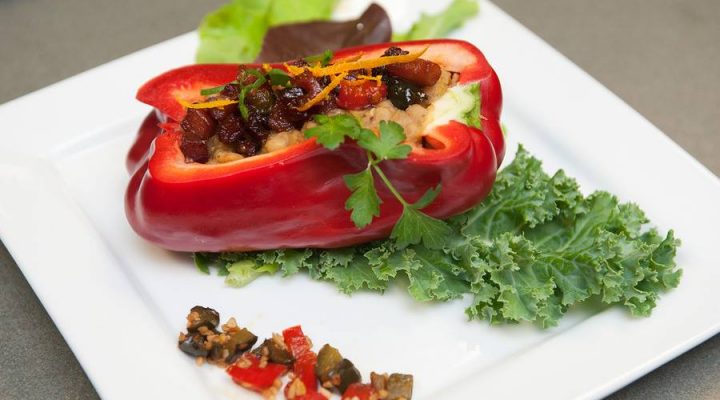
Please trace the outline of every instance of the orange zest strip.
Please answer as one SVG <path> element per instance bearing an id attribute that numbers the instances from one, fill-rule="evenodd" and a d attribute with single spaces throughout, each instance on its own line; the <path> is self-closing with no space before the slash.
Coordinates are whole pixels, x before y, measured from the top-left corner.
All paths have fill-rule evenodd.
<path id="1" fill-rule="evenodd" d="M 338 86 L 347 75 L 347 72 L 343 72 L 338 75 L 334 77 L 332 81 L 319 93 L 314 97 L 308 101 L 304 104 L 297 108 L 298 111 L 305 111 L 309 109 L 321 101 L 328 96 L 333 89 Z"/>
<path id="2" fill-rule="evenodd" d="M 177 99 L 178 103 L 179 103 L 185 108 L 201 109 L 208 108 L 215 108 L 237 103 L 238 103 L 238 100 L 223 99 L 210 101 L 209 102 L 193 103 L 180 99 Z"/>
<path id="3" fill-rule="evenodd" d="M 305 67 L 301 67 L 290 65 L 286 63 L 283 64 L 283 65 L 290 75 L 295 76 L 299 75 L 303 73 L 305 69 Z"/>
<path id="4" fill-rule="evenodd" d="M 361 69 L 369 69 L 396 63 L 403 63 L 410 62 L 420 57 L 428 49 L 426 48 L 418 52 L 395 56 L 380 57 L 372 59 L 354 61 L 334 64 L 324 67 L 313 67 L 307 68 L 312 72 L 314 76 L 318 77 L 338 74 L 344 72 Z"/>
<path id="5" fill-rule="evenodd" d="M 290 75 L 295 76 L 302 74 L 306 70 L 310 70 L 322 68 L 319 63 L 315 63 L 312 67 L 305 67 L 295 66 L 284 63 L 283 65 L 286 69 Z M 341 64 L 345 63 L 354 62 L 362 58 L 362 54 L 358 54 L 356 55 L 347 57 L 339 60 L 335 60 L 334 64 Z"/>

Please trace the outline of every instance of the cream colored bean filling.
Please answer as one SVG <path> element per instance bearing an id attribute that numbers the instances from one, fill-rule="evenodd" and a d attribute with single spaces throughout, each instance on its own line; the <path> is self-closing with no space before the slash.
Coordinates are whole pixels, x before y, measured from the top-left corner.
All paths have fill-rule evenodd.
<path id="1" fill-rule="evenodd" d="M 428 105 L 412 104 L 405 110 L 398 109 L 387 99 L 370 108 L 364 110 L 350 111 L 338 109 L 330 114 L 349 113 L 356 117 L 362 126 L 378 133 L 380 120 L 393 121 L 402 126 L 407 138 L 406 142 L 412 145 L 421 146 L 422 134 L 428 122 L 427 117 L 435 101 L 446 93 L 450 87 L 456 86 L 460 74 L 444 70 L 435 85 L 423 89 L 428 96 Z M 263 154 L 278 151 L 304 141 L 303 131 L 317 124 L 311 120 L 306 123 L 301 130 L 271 133 L 259 154 Z M 215 135 L 207 141 L 211 156 L 208 164 L 224 163 L 239 160 L 245 157 L 233 151 L 232 147 L 220 142 Z"/>

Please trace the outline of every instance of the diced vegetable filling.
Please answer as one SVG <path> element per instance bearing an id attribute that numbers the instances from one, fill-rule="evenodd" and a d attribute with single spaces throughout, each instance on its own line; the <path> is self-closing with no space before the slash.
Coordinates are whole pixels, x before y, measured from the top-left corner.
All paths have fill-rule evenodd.
<path id="1" fill-rule="evenodd" d="M 206 97 L 203 102 L 183 103 L 188 112 L 180 124 L 183 133 L 180 148 L 187 162 L 208 163 L 225 163 L 256 155 L 280 150 L 306 140 L 302 131 L 315 125 L 313 115 L 349 113 L 358 119 L 363 127 L 377 132 L 381 120 L 396 121 L 404 128 L 408 143 L 422 145 L 421 137 L 430 105 L 457 83 L 458 74 L 444 69 L 436 63 L 420 58 L 422 52 L 412 54 L 397 47 L 389 47 L 380 58 L 365 60 L 351 59 L 332 64 L 299 60 L 284 65 L 288 72 L 265 65 L 261 70 L 240 69 L 237 80 L 220 87 L 204 89 L 201 94 Z"/>

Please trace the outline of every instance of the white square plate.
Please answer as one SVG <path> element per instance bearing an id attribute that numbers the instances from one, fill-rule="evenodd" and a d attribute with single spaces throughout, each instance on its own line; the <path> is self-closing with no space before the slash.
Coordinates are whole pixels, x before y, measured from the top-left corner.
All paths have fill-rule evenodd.
<path id="1" fill-rule="evenodd" d="M 482 4 L 481 14 L 453 36 L 469 40 L 482 49 L 502 80 L 505 102 L 503 120 L 509 129 L 509 156 L 519 141 L 545 162 L 548 172 L 561 167 L 579 180 L 585 192 L 604 188 L 640 205 L 663 232 L 673 227 L 683 243 L 676 259 L 685 272 L 679 288 L 663 296 L 651 319 L 636 319 L 617 307 L 594 313 L 580 308 L 572 310 L 559 327 L 544 331 L 528 325 L 496 327 L 464 320 L 464 300 L 443 304 L 416 304 L 397 286 L 383 296 L 361 293 L 349 297 L 338 293 L 332 285 L 312 281 L 302 274 L 288 279 L 261 278 L 241 290 L 225 287 L 221 278 L 199 275 L 188 256 L 163 252 L 135 236 L 124 218 L 123 195 L 128 178 L 123 159 L 147 108 L 133 99 L 137 86 L 164 70 L 191 63 L 197 39 L 192 33 L 161 43 L 0 106 L 4 141 L 0 153 L 0 236 L 103 398 L 258 398 L 234 385 L 218 368 L 199 368 L 175 346 L 188 309 L 197 303 L 218 308 L 223 319 L 233 316 L 261 337 L 300 322 L 318 345 L 328 342 L 336 346 L 367 375 L 372 370 L 414 373 L 416 399 L 453 398 L 596 398 L 611 392 L 720 330 L 720 254 L 716 251 L 720 221 L 720 181 L 621 100 L 489 2 Z M 419 10 L 440 7 L 427 1 L 427 7 L 410 7 L 409 2 L 394 2 L 388 7 L 393 16 L 416 16 Z M 351 16 L 365 4 L 353 4 L 337 11 Z"/>

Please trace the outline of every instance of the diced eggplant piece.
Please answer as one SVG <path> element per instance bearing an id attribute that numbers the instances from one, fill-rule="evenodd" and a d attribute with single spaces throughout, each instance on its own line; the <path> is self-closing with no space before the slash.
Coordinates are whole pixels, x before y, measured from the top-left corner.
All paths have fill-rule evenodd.
<path id="1" fill-rule="evenodd" d="M 213 344 L 213 346 L 209 352 L 208 356 L 207 357 L 210 361 L 214 362 L 218 362 L 222 361 L 225 357 L 224 358 L 225 353 L 225 349 L 222 345 L 215 343 L 217 344 Z"/>
<path id="2" fill-rule="evenodd" d="M 382 390 L 386 390 L 388 377 L 387 374 L 380 374 L 373 372 L 371 372 L 371 385 L 373 386 L 374 390 L 378 392 Z"/>
<path id="3" fill-rule="evenodd" d="M 230 337 L 223 347 L 228 350 L 229 354 L 226 361 L 230 362 L 240 355 L 244 353 L 251 348 L 257 341 L 258 337 L 248 330 L 244 328 L 238 330 L 224 333 Z"/>
<path id="4" fill-rule="evenodd" d="M 344 393 L 348 386 L 354 383 L 358 383 L 362 380 L 359 370 L 354 366 L 352 362 L 347 359 L 342 359 L 335 369 L 331 374 L 330 380 L 340 393 Z"/>
<path id="5" fill-rule="evenodd" d="M 334 388 L 338 389 L 340 393 L 344 393 L 347 388 L 350 384 L 360 382 L 361 378 L 360 373 L 350 360 L 344 359 L 338 350 L 326 343 L 318 353 L 317 363 L 315 369 L 316 375 L 324 387 L 329 388 Z"/>
<path id="6" fill-rule="evenodd" d="M 292 365 L 295 360 L 290 351 L 285 346 L 272 339 L 267 339 L 253 352 L 260 356 L 267 356 L 269 361 L 273 363 L 282 364 L 288 366 Z"/>
<path id="7" fill-rule="evenodd" d="M 389 376 L 386 374 L 378 374 L 372 371 L 371 376 L 371 384 L 376 393 L 385 392 L 386 396 L 382 398 L 385 400 L 410 400 L 412 396 L 413 382 L 413 376 L 411 375 L 394 373 Z"/>
<path id="8" fill-rule="evenodd" d="M 318 353 L 317 362 L 315 369 L 316 374 L 320 382 L 325 382 L 330 381 L 331 374 L 336 368 L 342 360 L 342 356 L 338 350 L 328 344 L 325 344 Z"/>
<path id="9" fill-rule="evenodd" d="M 187 318 L 187 329 L 189 333 L 197 332 L 200 327 L 205 327 L 211 330 L 215 330 L 219 323 L 219 314 L 215 309 L 199 306 L 194 306 L 191 310 Z"/>
<path id="10" fill-rule="evenodd" d="M 205 337 L 197 333 L 195 334 L 182 335 L 179 341 L 178 345 L 180 350 L 189 355 L 195 357 L 206 357 L 209 352 L 206 348 L 206 341 Z"/>
<path id="11" fill-rule="evenodd" d="M 412 398 L 413 384 L 413 376 L 406 374 L 392 373 L 387 380 L 387 384 L 386 388 L 388 395 L 385 400 L 409 400 Z"/>

